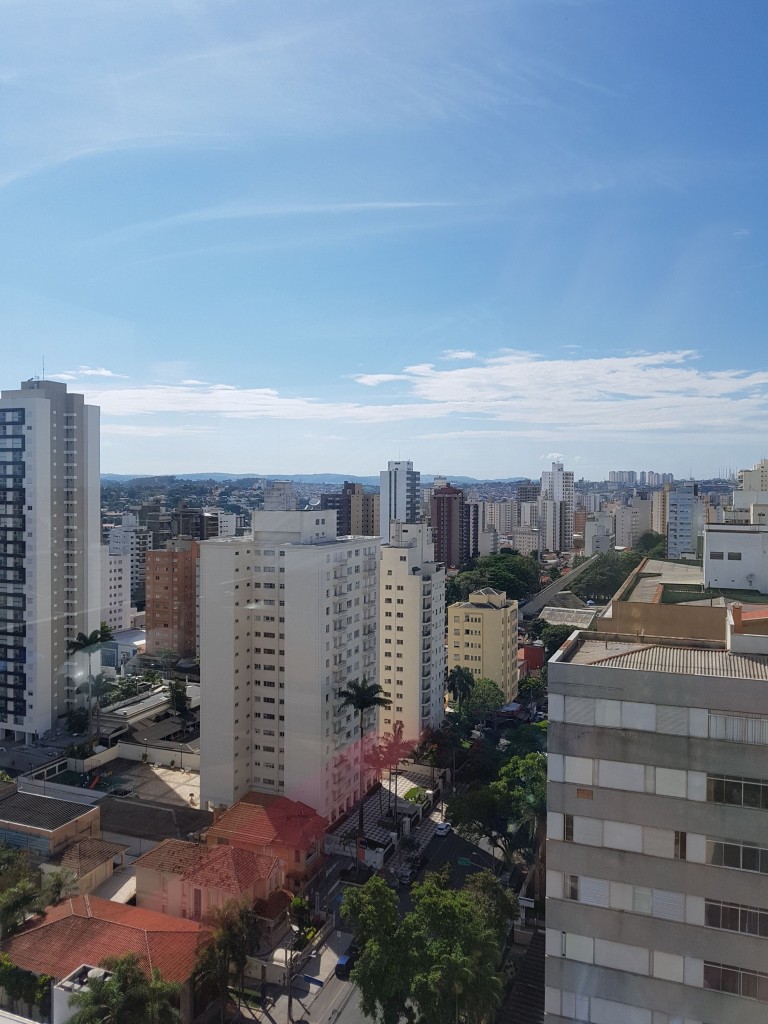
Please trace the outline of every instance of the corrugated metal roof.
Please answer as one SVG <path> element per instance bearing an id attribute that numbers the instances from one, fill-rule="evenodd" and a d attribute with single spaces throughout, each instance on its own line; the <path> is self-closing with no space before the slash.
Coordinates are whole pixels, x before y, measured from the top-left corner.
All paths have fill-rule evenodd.
<path id="1" fill-rule="evenodd" d="M 639 644 L 619 652 L 606 654 L 606 645 L 598 641 L 587 641 L 580 649 L 578 663 L 649 672 L 659 672 L 682 675 L 702 675 L 743 679 L 768 680 L 768 656 L 735 653 L 725 650 L 669 646 L 658 644 Z"/>

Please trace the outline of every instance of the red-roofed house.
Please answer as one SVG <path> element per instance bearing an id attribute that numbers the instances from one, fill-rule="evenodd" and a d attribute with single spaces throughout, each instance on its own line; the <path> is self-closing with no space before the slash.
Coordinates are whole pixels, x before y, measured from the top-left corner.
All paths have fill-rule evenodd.
<path id="1" fill-rule="evenodd" d="M 277 857 L 281 862 L 285 886 L 300 892 L 323 866 L 322 841 L 328 822 L 307 804 L 280 796 L 254 793 L 249 793 L 215 818 L 205 834 L 206 841 L 210 846 L 225 845 Z"/>
<path id="2" fill-rule="evenodd" d="M 262 920 L 262 940 L 277 939 L 286 928 L 286 912 L 289 900 L 287 894 L 280 894 L 281 866 L 277 857 L 225 845 L 211 846 L 168 838 L 135 862 L 137 906 L 182 918 L 201 919 L 207 912 L 232 900 L 245 901 L 256 910 Z M 276 916 L 270 911 L 278 903 L 280 911 Z"/>
<path id="3" fill-rule="evenodd" d="M 91 896 L 77 896 L 63 901 L 28 921 L 18 933 L 0 943 L 0 952 L 7 954 L 14 965 L 38 975 L 47 974 L 59 982 L 83 964 L 99 965 L 105 958 L 135 953 L 146 970 L 158 969 L 162 977 L 181 986 L 180 1007 L 184 1023 L 193 1020 L 193 999 L 192 980 L 199 949 L 207 940 L 208 932 L 198 923 Z"/>

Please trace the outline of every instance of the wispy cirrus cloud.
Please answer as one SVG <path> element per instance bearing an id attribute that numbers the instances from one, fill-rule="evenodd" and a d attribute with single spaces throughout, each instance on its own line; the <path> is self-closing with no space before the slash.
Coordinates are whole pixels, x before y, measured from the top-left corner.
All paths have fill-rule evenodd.
<path id="1" fill-rule="evenodd" d="M 476 359 L 477 357 L 477 353 L 471 350 L 453 349 L 443 350 L 442 358 L 446 360 L 457 361 L 462 361 Z"/>

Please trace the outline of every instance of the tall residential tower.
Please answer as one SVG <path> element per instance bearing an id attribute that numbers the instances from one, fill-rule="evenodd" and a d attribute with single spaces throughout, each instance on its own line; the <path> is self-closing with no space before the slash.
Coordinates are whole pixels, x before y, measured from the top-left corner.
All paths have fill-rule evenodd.
<path id="1" fill-rule="evenodd" d="M 73 704 L 84 666 L 68 659 L 67 642 L 80 632 L 87 633 L 99 627 L 101 612 L 99 434 L 99 409 L 85 404 L 83 395 L 68 393 L 64 383 L 34 379 L 23 382 L 19 390 L 4 390 L 0 396 L 0 485 L 3 493 L 0 526 L 3 550 L 0 580 L 0 722 L 7 734 L 30 740 L 50 730 Z"/>
<path id="2" fill-rule="evenodd" d="M 420 516 L 420 473 L 413 470 L 413 463 L 409 461 L 389 461 L 387 470 L 380 472 L 380 500 L 379 511 L 380 521 L 379 530 L 383 543 L 389 542 L 389 523 L 394 520 L 407 523 L 416 523 Z"/>

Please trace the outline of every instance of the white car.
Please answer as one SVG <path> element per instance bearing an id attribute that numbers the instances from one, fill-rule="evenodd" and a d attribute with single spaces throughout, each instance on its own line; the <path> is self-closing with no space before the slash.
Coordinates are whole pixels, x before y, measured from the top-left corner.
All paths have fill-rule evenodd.
<path id="1" fill-rule="evenodd" d="M 451 831 L 452 827 L 451 823 L 447 821 L 442 821 L 437 824 L 435 834 L 438 836 L 445 836 Z"/>

